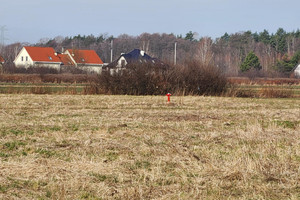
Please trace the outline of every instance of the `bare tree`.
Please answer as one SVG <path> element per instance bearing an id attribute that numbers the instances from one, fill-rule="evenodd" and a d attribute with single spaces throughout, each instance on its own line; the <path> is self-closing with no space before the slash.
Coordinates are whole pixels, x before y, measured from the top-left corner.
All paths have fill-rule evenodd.
<path id="1" fill-rule="evenodd" d="M 195 59 L 199 61 L 201 63 L 208 65 L 213 63 L 213 59 L 214 53 L 212 52 L 212 48 L 213 42 L 211 38 L 207 37 L 202 37 L 198 43 L 197 48 L 197 50 L 195 55 Z"/>

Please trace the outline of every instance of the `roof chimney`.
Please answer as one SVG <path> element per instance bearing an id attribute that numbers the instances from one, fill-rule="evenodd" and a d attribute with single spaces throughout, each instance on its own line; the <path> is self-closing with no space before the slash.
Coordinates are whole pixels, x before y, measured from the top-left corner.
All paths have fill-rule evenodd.
<path id="1" fill-rule="evenodd" d="M 141 56 L 144 56 L 145 52 L 146 51 L 141 50 L 140 52 Z"/>

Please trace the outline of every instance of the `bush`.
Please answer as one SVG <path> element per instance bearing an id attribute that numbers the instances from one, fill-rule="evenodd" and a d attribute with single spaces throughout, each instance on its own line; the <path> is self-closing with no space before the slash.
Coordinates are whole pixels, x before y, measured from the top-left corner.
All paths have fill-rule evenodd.
<path id="1" fill-rule="evenodd" d="M 95 90 L 95 84 L 90 86 L 94 88 L 93 90 L 100 92 L 98 93 L 111 94 L 117 94 L 140 95 L 153 95 L 162 94 L 167 92 L 167 87 L 165 83 L 167 72 L 166 70 L 162 70 L 155 66 L 147 63 L 140 64 L 136 63 L 135 64 L 127 65 L 127 68 L 121 71 L 115 73 L 111 75 L 109 71 L 105 71 L 100 75 L 98 76 L 97 87 L 100 89 Z"/>
<path id="2" fill-rule="evenodd" d="M 195 61 L 191 61 L 182 66 L 177 66 L 173 69 L 171 74 L 169 78 L 170 78 L 169 85 L 171 85 L 170 91 L 174 92 L 173 93 L 178 91 L 184 94 L 199 95 L 219 95 L 225 91 L 226 89 L 227 82 L 226 78 L 219 68 L 212 65 L 205 65 Z"/>
<path id="3" fill-rule="evenodd" d="M 97 93 L 110 94 L 146 95 L 162 95 L 170 92 L 170 93 L 194 95 L 219 95 L 225 91 L 227 82 L 225 77 L 218 68 L 191 61 L 182 66 L 168 66 L 163 68 L 160 66 L 144 63 L 137 63 L 126 66 L 126 69 L 112 75 L 107 71 L 103 72 L 98 77 L 96 84 L 90 84 L 90 89 L 85 89 L 89 92 L 94 91 Z"/>

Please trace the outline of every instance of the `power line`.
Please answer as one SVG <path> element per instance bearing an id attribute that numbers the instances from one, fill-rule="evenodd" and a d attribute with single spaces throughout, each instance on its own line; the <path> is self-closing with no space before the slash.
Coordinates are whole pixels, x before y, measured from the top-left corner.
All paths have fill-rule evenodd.
<path id="1" fill-rule="evenodd" d="M 3 46 L 5 45 L 5 40 L 9 40 L 5 37 L 5 32 L 8 31 L 8 30 L 5 25 L 3 26 L 1 26 L 0 29 L 0 45 Z"/>

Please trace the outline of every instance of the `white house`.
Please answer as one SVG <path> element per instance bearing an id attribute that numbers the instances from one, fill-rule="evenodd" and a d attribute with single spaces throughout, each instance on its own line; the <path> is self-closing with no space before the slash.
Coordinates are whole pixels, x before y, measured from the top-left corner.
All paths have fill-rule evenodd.
<path id="1" fill-rule="evenodd" d="M 149 64 L 154 65 L 158 67 L 166 67 L 166 65 L 162 62 L 159 60 L 150 56 L 142 50 L 138 49 L 135 49 L 130 52 L 125 54 L 121 54 L 119 58 L 111 63 L 107 66 L 107 70 L 109 70 L 111 74 L 114 74 L 115 72 L 119 73 L 117 72 L 124 70 L 126 65 L 136 63 L 145 64 Z"/>
<path id="2" fill-rule="evenodd" d="M 53 48 L 49 47 L 32 47 L 26 46 L 21 49 L 21 50 L 17 56 L 14 61 L 15 66 L 18 67 L 26 67 L 24 68 L 33 67 L 38 67 L 36 66 L 52 68 L 59 70 L 62 63 L 62 62 Z"/>
<path id="3" fill-rule="evenodd" d="M 298 64 L 294 69 L 294 73 L 295 77 L 296 77 L 300 78 L 300 64 Z"/>
<path id="4" fill-rule="evenodd" d="M 60 70 L 62 65 L 73 66 L 85 71 L 91 72 L 102 73 L 103 62 L 94 50 L 85 50 L 69 49 L 62 53 L 57 53 L 53 48 L 49 47 L 31 47 L 27 46 L 23 47 L 17 56 L 14 61 L 16 67 L 26 67 L 24 68 L 33 67 L 46 67 L 55 69 Z"/>
<path id="5" fill-rule="evenodd" d="M 103 62 L 94 50 L 84 50 L 72 49 L 68 49 L 63 53 L 65 54 L 69 56 L 69 57 L 77 68 L 78 68 L 85 71 L 92 72 L 100 73 L 102 72 L 102 68 L 104 64 Z"/>

